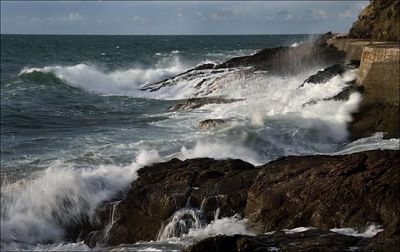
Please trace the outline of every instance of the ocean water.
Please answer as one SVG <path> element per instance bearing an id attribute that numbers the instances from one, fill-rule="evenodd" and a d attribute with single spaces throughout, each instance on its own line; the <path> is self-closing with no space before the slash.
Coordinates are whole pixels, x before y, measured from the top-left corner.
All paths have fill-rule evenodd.
<path id="1" fill-rule="evenodd" d="M 63 237 L 65 228 L 93 215 L 94 211 L 99 204 L 126 190 L 131 182 L 137 178 L 136 171 L 145 165 L 177 157 L 181 159 L 198 157 L 227 158 L 239 158 L 257 165 L 288 155 L 329 154 L 340 154 L 378 148 L 395 149 L 399 147 L 399 139 L 382 140 L 382 133 L 350 143 L 346 126 L 351 119 L 350 114 L 358 109 L 361 96 L 353 93 L 348 101 L 322 101 L 337 94 L 346 86 L 346 82 L 355 78 L 358 70 L 349 71 L 342 76 L 336 76 L 325 83 L 306 85 L 302 88 L 297 88 L 307 77 L 326 66 L 320 66 L 295 76 L 271 76 L 265 72 L 255 72 L 249 75 L 240 74 L 243 69 L 233 69 L 216 74 L 206 73 L 198 78 L 208 78 L 215 84 L 199 89 L 194 86 L 200 79 L 179 79 L 175 85 L 163 88 L 156 92 L 140 91 L 143 85 L 174 76 L 203 63 L 219 63 L 232 57 L 251 54 L 262 48 L 286 45 L 297 46 L 313 38 L 308 35 L 207 36 L 57 36 L 1 35 L 1 247 L 7 250 L 90 250 L 83 242 L 66 243 Z M 179 250 L 194 240 L 217 234 L 251 233 L 245 229 L 245 220 L 234 217 L 215 220 L 211 225 L 195 225 L 183 235 L 165 235 L 161 241 L 111 248 L 117 250 Z M 244 99 L 233 104 L 214 104 L 187 111 L 169 111 L 168 108 L 183 99 L 196 96 L 219 96 Z M 197 127 L 199 121 L 210 118 L 233 119 L 228 126 L 203 131 Z M 319 102 L 304 106 L 309 101 Z M 66 201 L 72 204 L 61 204 Z"/>

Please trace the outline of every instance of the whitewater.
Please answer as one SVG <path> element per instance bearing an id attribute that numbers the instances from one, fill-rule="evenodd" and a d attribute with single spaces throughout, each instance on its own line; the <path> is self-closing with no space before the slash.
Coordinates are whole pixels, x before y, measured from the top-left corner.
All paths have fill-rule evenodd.
<path id="1" fill-rule="evenodd" d="M 201 64 L 222 62 L 230 57 L 251 54 L 262 47 L 263 37 L 257 45 L 249 44 L 248 38 L 236 38 L 241 44 L 235 48 L 224 45 L 210 52 L 211 39 L 203 51 L 167 46 L 162 50 L 148 50 L 144 63 L 125 57 L 122 65 L 117 59 L 129 53 L 132 47 L 123 52 L 125 41 L 121 38 L 110 46 L 109 51 L 100 45 L 90 60 L 82 60 L 79 54 L 69 61 L 55 60 L 41 66 L 20 62 L 11 65 L 7 75 L 2 77 L 2 125 L 1 246 L 3 250 L 17 250 L 88 251 L 92 249 L 82 242 L 70 242 L 64 238 L 69 229 L 95 217 L 96 208 L 103 202 L 112 201 L 117 205 L 119 199 L 137 177 L 137 171 L 144 166 L 177 158 L 182 160 L 201 157 L 242 159 L 255 165 L 260 165 L 284 156 L 325 154 L 336 155 L 375 149 L 398 149 L 400 139 L 383 139 L 383 132 L 352 142 L 348 142 L 347 124 L 352 120 L 351 113 L 356 112 L 362 99 L 359 93 L 352 93 L 348 100 L 327 100 L 342 91 L 357 75 L 357 69 L 348 71 L 319 84 L 307 83 L 303 87 L 299 87 L 307 77 L 321 70 L 324 66 L 292 76 L 273 76 L 263 71 L 250 72 L 244 68 L 226 69 L 216 72 L 202 69 L 195 77 L 177 76 L 172 84 L 151 92 L 144 89 L 149 84 L 173 77 Z M 207 226 L 202 220 L 201 213 L 189 207 L 171 217 L 171 222 L 160 233 L 156 241 L 103 249 L 100 243 L 95 250 L 162 251 L 178 251 L 198 240 L 219 234 L 255 234 L 246 228 L 246 221 L 238 216 L 220 219 L 217 212 L 214 221 Z M 209 104 L 192 110 L 172 111 L 168 108 L 191 97 L 222 97 L 240 100 L 230 104 Z M 229 124 L 205 130 L 197 128 L 198 123 L 207 119 L 231 119 Z M 307 37 L 302 40 L 295 38 L 268 41 L 269 45 L 286 45 L 294 47 L 306 42 Z M 193 216 L 193 223 L 180 223 L 183 212 Z M 366 232 L 375 234 L 382 230 L 371 226 Z M 334 230 L 354 236 L 355 230 Z M 195 86 L 203 80 L 208 85 Z M 167 43 L 164 38 L 156 43 Z M 102 236 L 107 240 L 107 229 Z M 10 51 L 10 57 L 18 52 Z M 181 44 L 189 43 L 182 38 Z"/>

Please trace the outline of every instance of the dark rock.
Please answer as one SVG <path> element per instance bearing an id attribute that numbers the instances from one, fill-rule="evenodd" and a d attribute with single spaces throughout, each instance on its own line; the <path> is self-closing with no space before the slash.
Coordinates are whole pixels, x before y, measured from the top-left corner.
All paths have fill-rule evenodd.
<path id="1" fill-rule="evenodd" d="M 382 102 L 376 102 L 370 103 L 363 101 L 359 109 L 359 112 L 352 114 L 353 120 L 349 123 L 348 128 L 352 140 L 370 136 L 377 132 L 384 132 L 384 138 L 400 138 L 400 129 L 399 106 Z"/>
<path id="2" fill-rule="evenodd" d="M 348 36 L 349 38 L 364 39 L 371 39 L 375 41 L 400 41 L 400 0 L 372 0 L 368 6 L 363 10 L 359 16 L 357 21 L 353 23 Z"/>
<path id="3" fill-rule="evenodd" d="M 400 160 L 399 151 L 367 151 L 364 152 L 340 156 L 321 156 L 285 157 L 261 166 L 261 170 L 248 192 L 246 211 L 246 217 L 265 231 L 271 231 L 302 226 L 311 226 L 327 230 L 333 227 L 343 227 L 362 228 L 369 222 L 383 223 L 385 237 L 389 237 L 393 234 L 391 230 L 400 224 L 400 174 L 397 167 Z"/>
<path id="4" fill-rule="evenodd" d="M 335 47 L 327 45 L 326 41 L 334 35 L 330 32 L 320 37 L 313 42 L 302 44 L 297 47 L 285 47 L 267 48 L 260 51 L 253 55 L 233 58 L 219 65 L 208 64 L 204 64 L 172 77 L 153 83 L 148 83 L 143 85 L 139 90 L 153 92 L 158 91 L 164 87 L 173 86 L 184 81 L 197 81 L 194 87 L 198 89 L 206 85 L 208 91 L 201 90 L 193 96 L 203 96 L 208 95 L 213 92 L 213 89 L 218 89 L 218 83 L 230 82 L 230 78 L 236 79 L 254 74 L 255 71 L 266 71 L 270 74 L 277 75 L 281 75 L 296 74 L 311 68 L 320 67 L 336 64 L 344 60 L 346 53 L 342 51 L 338 51 Z"/>
<path id="5" fill-rule="evenodd" d="M 325 230 L 335 227 L 350 227 L 362 231 L 370 221 L 383 225 L 384 230 L 379 236 L 381 240 L 389 239 L 389 243 L 399 235 L 400 213 L 400 174 L 397 167 L 400 160 L 399 151 L 384 151 L 376 150 L 340 156 L 322 156 L 284 157 L 257 168 L 241 160 L 215 160 L 206 158 L 181 161 L 176 159 L 139 169 L 139 178 L 135 181 L 126 196 L 116 208 L 114 216 L 116 220 L 109 233 L 108 245 L 115 245 L 123 243 L 132 243 L 142 240 L 154 240 L 160 229 L 176 211 L 188 206 L 202 210 L 207 223 L 214 219 L 215 211 L 219 209 L 221 218 L 238 214 L 248 219 L 255 230 L 272 231 L 303 226 L 311 226 Z"/>
<path id="6" fill-rule="evenodd" d="M 253 55 L 233 58 L 221 64 L 215 66 L 215 69 L 223 68 L 252 67 L 256 70 L 262 70 L 267 71 L 272 74 L 282 75 L 295 74 L 314 67 L 330 65 L 336 64 L 344 60 L 346 52 L 338 51 L 335 47 L 327 46 L 326 40 L 329 36 L 329 34 L 313 43 L 308 43 L 300 45 L 297 47 L 285 47 L 267 48 L 260 51 Z"/>
<path id="7" fill-rule="evenodd" d="M 132 243 L 142 240 L 154 240 L 163 222 L 167 221 L 176 211 L 184 207 L 189 203 L 191 207 L 201 209 L 203 201 L 216 197 L 225 199 L 214 204 L 204 203 L 203 209 L 207 208 L 206 217 L 209 222 L 213 219 L 213 211 L 220 207 L 220 216 L 232 216 L 236 213 L 244 213 L 248 188 L 257 171 L 252 165 L 240 160 L 226 160 L 220 161 L 206 158 L 182 161 L 174 159 L 165 163 L 156 164 L 139 170 L 139 178 L 135 181 L 124 200 L 117 206 L 116 213 L 117 222 L 113 226 L 110 232 L 109 245 L 115 245 L 123 243 Z"/>
<path id="8" fill-rule="evenodd" d="M 145 84 L 144 86 L 139 89 L 142 91 L 147 91 L 154 92 L 166 86 L 174 85 L 175 84 L 174 80 L 175 80 L 179 77 L 185 76 L 188 80 L 195 78 L 199 75 L 205 73 L 201 70 L 208 70 L 212 69 L 216 66 L 215 65 L 211 63 L 206 63 L 208 64 L 203 64 L 179 74 L 169 78 L 165 79 L 152 83 Z"/>
<path id="9" fill-rule="evenodd" d="M 363 86 L 357 85 L 356 85 L 355 81 L 349 83 L 350 85 L 344 88 L 341 92 L 334 96 L 329 98 L 319 99 L 312 100 L 303 104 L 303 107 L 308 105 L 315 104 L 320 101 L 339 100 L 347 101 L 349 99 L 350 95 L 354 93 L 358 93 L 363 94 L 365 89 Z"/>
<path id="10" fill-rule="evenodd" d="M 186 110 L 198 108 L 208 104 L 223 104 L 236 102 L 241 101 L 243 101 L 243 99 L 229 99 L 221 97 L 201 97 L 199 98 L 191 98 L 187 99 L 184 103 L 179 103 L 169 108 L 169 110 L 173 111 L 180 110 Z"/>
<path id="11" fill-rule="evenodd" d="M 307 78 L 299 87 L 303 87 L 306 83 L 312 83 L 317 84 L 326 82 L 330 79 L 337 75 L 340 75 L 349 70 L 355 69 L 359 67 L 361 61 L 357 61 L 353 60 L 352 61 L 348 61 L 337 64 L 334 65 L 326 68 Z"/>
<path id="12" fill-rule="evenodd" d="M 198 70 L 213 69 L 215 66 L 215 64 L 211 63 L 205 63 L 207 64 L 203 64 L 198 66 L 193 69 L 194 70 Z"/>
<path id="13" fill-rule="evenodd" d="M 205 119 L 207 120 L 200 121 L 198 124 L 198 128 L 207 130 L 208 129 L 215 128 L 221 126 L 226 125 L 232 120 L 228 119 Z"/>
<path id="14" fill-rule="evenodd" d="M 363 86 L 357 85 L 353 82 L 352 84 L 346 87 L 338 94 L 330 98 L 323 99 L 326 100 L 348 100 L 351 94 L 356 92 L 361 94 L 363 93 L 365 88 Z"/>
<path id="15" fill-rule="evenodd" d="M 279 232 L 269 235 L 250 236 L 242 235 L 227 236 L 221 235 L 204 239 L 197 243 L 187 248 L 185 252 L 201 252 L 205 251 L 222 252 L 235 252 L 276 251 L 353 251 L 351 250 L 371 251 L 375 250 L 382 251 L 396 251 L 398 247 L 398 241 L 386 242 L 378 241 L 373 238 L 368 238 L 349 236 L 344 235 L 328 231 L 314 229 L 299 233 L 291 233 Z"/>

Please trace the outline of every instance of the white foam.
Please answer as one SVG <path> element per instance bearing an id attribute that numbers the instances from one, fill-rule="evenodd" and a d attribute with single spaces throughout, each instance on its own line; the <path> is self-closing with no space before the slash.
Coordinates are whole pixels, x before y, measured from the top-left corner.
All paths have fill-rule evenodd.
<path id="1" fill-rule="evenodd" d="M 99 94 L 114 95 L 123 95 L 142 96 L 138 90 L 139 86 L 149 82 L 153 82 L 176 75 L 184 71 L 188 67 L 181 63 L 178 57 L 174 57 L 167 62 L 167 63 L 147 69 L 141 68 L 134 68 L 123 70 L 119 70 L 111 72 L 104 72 L 95 66 L 86 64 L 83 63 L 71 66 L 49 66 L 41 68 L 25 68 L 21 70 L 20 75 L 36 72 L 52 73 L 72 87 L 80 88 L 86 91 Z"/>
<path id="2" fill-rule="evenodd" d="M 254 233 L 248 230 L 246 225 L 247 221 L 246 219 L 241 219 L 236 216 L 232 217 L 227 217 L 219 219 L 213 221 L 205 227 L 200 229 L 194 229 L 190 230 L 186 237 L 193 238 L 197 240 L 200 240 L 218 235 L 225 235 L 229 236 L 237 234 L 246 235 L 255 235 Z"/>
<path id="3" fill-rule="evenodd" d="M 304 232 L 308 230 L 314 229 L 316 228 L 310 227 L 296 227 L 298 228 L 288 229 L 281 230 L 283 231 L 287 234 L 291 234 Z"/>
<path id="4" fill-rule="evenodd" d="M 341 155 L 370 150 L 380 149 L 381 150 L 387 149 L 388 150 L 399 150 L 400 148 L 400 139 L 398 138 L 387 139 L 383 139 L 384 135 L 384 133 L 380 132 L 378 132 L 369 137 L 363 138 L 362 138 L 350 143 L 343 146 L 337 151 L 333 154 Z"/>
<path id="5" fill-rule="evenodd" d="M 380 226 L 373 224 L 371 225 L 369 225 L 364 232 L 360 233 L 357 231 L 353 229 L 349 228 L 336 228 L 330 229 L 330 231 L 341 234 L 351 236 L 361 237 L 365 237 L 369 238 L 373 237 L 380 232 L 384 231 L 383 230 Z"/>
<path id="6" fill-rule="evenodd" d="M 15 241 L 32 244 L 48 242 L 60 242 L 64 234 L 64 228 L 81 223 L 86 218 L 92 218 L 98 205 L 105 200 L 110 200 L 125 189 L 137 176 L 136 171 L 143 166 L 157 160 L 158 154 L 152 151 L 146 159 L 146 152 L 141 152 L 136 161 L 127 166 L 101 165 L 96 167 L 76 168 L 73 164 L 56 161 L 47 169 L 30 179 L 26 179 L 10 185 L 3 185 L 1 199 L 1 226 L 2 242 L 11 242 Z"/>
<path id="7" fill-rule="evenodd" d="M 290 47 L 297 47 L 302 44 L 304 43 L 302 42 L 297 42 L 293 43 Z"/>
<path id="8" fill-rule="evenodd" d="M 191 149 L 187 149 L 186 147 L 182 147 L 181 152 L 178 157 L 182 160 L 188 159 L 197 158 L 207 157 L 217 159 L 225 159 L 229 158 L 234 159 L 240 159 L 257 165 L 262 164 L 262 158 L 254 151 L 241 145 L 237 145 L 219 142 L 208 142 L 200 141 Z"/>

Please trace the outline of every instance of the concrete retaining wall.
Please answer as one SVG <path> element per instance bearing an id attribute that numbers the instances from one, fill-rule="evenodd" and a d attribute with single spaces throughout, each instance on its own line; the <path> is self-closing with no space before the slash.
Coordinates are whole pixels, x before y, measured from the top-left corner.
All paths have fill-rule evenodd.
<path id="1" fill-rule="evenodd" d="M 383 101 L 395 105 L 399 105 L 400 71 L 400 67 L 399 63 L 400 57 L 400 49 L 399 44 L 384 43 L 386 44 L 378 44 L 365 46 L 363 50 L 357 83 L 364 86 L 366 91 L 366 98 L 370 101 Z"/>

